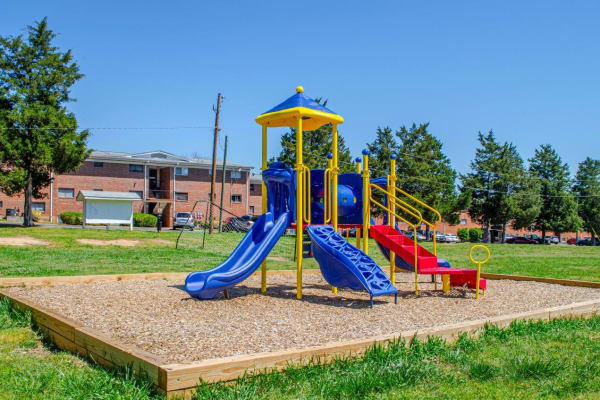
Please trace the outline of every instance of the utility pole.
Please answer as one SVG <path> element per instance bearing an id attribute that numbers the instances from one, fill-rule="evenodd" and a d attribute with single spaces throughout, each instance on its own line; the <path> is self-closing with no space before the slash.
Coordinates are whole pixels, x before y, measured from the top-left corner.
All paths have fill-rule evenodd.
<path id="1" fill-rule="evenodd" d="M 217 149 L 219 126 L 219 119 L 222 97 L 221 93 L 218 93 L 215 121 L 213 144 L 212 174 L 211 179 L 210 195 L 209 193 L 210 199 L 209 226 L 209 234 L 213 234 L 213 209 L 212 205 L 215 187 L 216 173 Z"/>
<path id="2" fill-rule="evenodd" d="M 226 162 L 227 158 L 228 140 L 228 136 L 225 136 L 224 153 L 222 171 L 222 175 L 221 190 L 220 199 L 219 222 L 219 232 L 222 232 L 222 221 L 223 209 L 224 195 L 224 191 L 226 180 Z"/>

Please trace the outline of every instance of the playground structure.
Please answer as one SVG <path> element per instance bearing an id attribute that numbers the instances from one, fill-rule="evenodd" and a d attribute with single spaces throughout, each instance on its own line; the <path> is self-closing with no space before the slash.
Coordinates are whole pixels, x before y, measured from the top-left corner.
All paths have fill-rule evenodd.
<path id="1" fill-rule="evenodd" d="M 419 295 L 419 275 L 432 275 L 437 290 L 437 275 L 442 275 L 442 291 L 447 294 L 452 286 L 467 286 L 475 290 L 477 299 L 481 290 L 485 293 L 486 281 L 481 278 L 481 265 L 489 260 L 489 249 L 486 259 L 478 262 L 469 255 L 478 269 L 453 269 L 446 260 L 437 259 L 436 226 L 442 220 L 439 212 L 397 186 L 395 155 L 390 158 L 390 171 L 387 176 L 372 179 L 370 175 L 368 151 L 364 150 L 362 159 L 356 158 L 356 172 L 339 174 L 338 161 L 338 125 L 344 121 L 341 116 L 304 95 L 303 88 L 298 86 L 294 95 L 256 118 L 256 122 L 262 126 L 262 165 L 263 181 L 262 202 L 263 214 L 255 223 L 225 262 L 213 269 L 191 273 L 186 279 L 185 286 L 187 292 L 195 298 L 210 299 L 245 279 L 261 266 L 261 293 L 267 291 L 267 256 L 287 228 L 295 229 L 296 297 L 302 300 L 302 285 L 305 230 L 311 241 L 311 253 L 319 265 L 322 275 L 336 294 L 339 287 L 368 291 L 373 306 L 373 297 L 394 294 L 397 303 L 397 290 L 395 286 L 395 274 L 400 268 L 414 273 L 415 294 Z M 303 130 L 314 130 L 328 123 L 332 128 L 332 150 L 328 157 L 328 168 L 311 170 L 303 164 L 302 136 Z M 267 131 L 273 127 L 289 127 L 296 130 L 296 162 L 294 170 L 279 162 L 267 167 Z M 369 238 L 374 239 L 383 253 L 390 261 L 389 277 L 369 255 Z M 424 224 L 433 229 L 433 253 L 418 244 L 417 231 Z M 356 246 L 352 245 L 338 233 L 339 229 L 356 229 Z M 395 223 L 403 222 L 413 230 L 412 239 L 402 233 Z M 383 223 L 378 225 L 371 216 L 371 208 L 379 209 L 383 215 Z"/>

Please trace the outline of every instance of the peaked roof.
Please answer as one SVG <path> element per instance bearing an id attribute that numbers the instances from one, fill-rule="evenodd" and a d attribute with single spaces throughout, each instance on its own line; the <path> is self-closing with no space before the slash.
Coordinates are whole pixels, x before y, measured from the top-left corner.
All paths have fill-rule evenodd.
<path id="1" fill-rule="evenodd" d="M 133 163 L 146 163 L 150 165 L 178 166 L 181 167 L 191 167 L 210 168 L 212 164 L 212 160 L 208 158 L 204 158 L 186 157 L 180 156 L 161 150 L 138 153 L 131 153 L 104 151 L 93 150 L 88 160 L 93 161 L 113 161 Z M 227 161 L 227 169 L 250 169 L 253 167 L 233 162 Z M 217 159 L 217 168 L 222 170 L 222 161 Z"/>
<path id="2" fill-rule="evenodd" d="M 82 201 L 85 199 L 110 200 L 125 200 L 129 201 L 138 200 L 143 200 L 138 193 L 130 192 L 99 191 L 87 190 L 81 190 L 78 194 L 76 198 L 78 201 Z"/>
<path id="3" fill-rule="evenodd" d="M 271 127 L 281 127 L 283 126 L 296 127 L 297 118 L 301 117 L 303 121 L 303 130 L 313 130 L 318 128 L 323 125 L 331 123 L 343 123 L 343 118 L 331 110 L 318 103 L 304 94 L 302 86 L 298 86 L 295 94 L 271 109 L 260 115 L 256 119 L 257 123 Z"/>

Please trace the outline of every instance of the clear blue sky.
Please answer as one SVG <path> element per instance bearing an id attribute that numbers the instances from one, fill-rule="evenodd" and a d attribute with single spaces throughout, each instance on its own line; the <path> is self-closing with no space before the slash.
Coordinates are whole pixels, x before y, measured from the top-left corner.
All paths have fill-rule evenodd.
<path id="1" fill-rule="evenodd" d="M 85 75 L 72 92 L 79 101 L 70 105 L 83 127 L 166 127 L 201 126 L 206 128 L 170 130 L 95 130 L 88 144 L 95 149 L 132 152 L 160 149 L 183 155 L 211 155 L 212 134 L 209 128 L 214 122 L 213 104 L 219 91 L 226 97 L 222 110 L 222 131 L 230 136 L 230 159 L 258 167 L 260 163 L 260 129 L 253 118 L 293 94 L 295 86 L 302 84 L 308 96 L 329 98 L 329 106 L 346 118 L 340 130 L 354 156 L 358 155 L 379 125 L 395 128 L 405 124 L 428 122 L 457 170 L 465 173 L 474 154 L 477 131 L 494 130 L 500 140 L 513 141 L 524 158 L 529 158 L 539 143 L 551 143 L 571 168 L 571 173 L 585 156 L 600 158 L 600 1 L 518 1 L 472 2 L 344 1 L 261 2 L 67 1 L 5 1 L 0 1 L 0 35 L 23 33 L 24 26 L 48 15 L 50 27 L 59 33 L 58 44 L 63 48 L 71 48 Z M 278 153 L 280 132 L 273 132 L 269 140 L 269 155 Z"/>

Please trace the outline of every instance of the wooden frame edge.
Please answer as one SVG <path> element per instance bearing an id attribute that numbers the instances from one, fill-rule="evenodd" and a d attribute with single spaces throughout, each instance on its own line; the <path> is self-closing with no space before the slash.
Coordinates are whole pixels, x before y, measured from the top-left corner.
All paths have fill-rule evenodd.
<path id="1" fill-rule="evenodd" d="M 31 313 L 32 322 L 39 331 L 58 348 L 88 359 L 105 367 L 115 369 L 130 368 L 137 375 L 150 381 L 159 387 L 161 383 L 165 381 L 165 372 L 160 366 L 165 363 L 159 358 L 132 345 L 127 345 L 119 342 L 101 332 L 92 329 L 36 303 L 0 289 L 0 298 L 6 298 L 10 300 L 13 307 L 23 312 Z"/>
<path id="2" fill-rule="evenodd" d="M 514 321 L 525 320 L 549 320 L 560 317 L 587 317 L 598 314 L 600 310 L 600 300 L 592 300 L 567 305 L 498 316 L 493 318 L 476 320 L 418 331 L 413 330 L 363 339 L 338 342 L 306 348 L 228 357 L 203 361 L 189 364 L 167 364 L 160 366 L 166 372 L 166 394 L 174 396 L 189 396 L 195 389 L 200 380 L 210 383 L 235 380 L 247 373 L 263 373 L 269 371 L 282 369 L 291 364 L 296 365 L 304 365 L 314 360 L 322 362 L 330 362 L 338 358 L 342 358 L 361 355 L 369 348 L 375 345 L 386 346 L 390 343 L 399 339 L 403 339 L 407 342 L 413 337 L 424 339 L 430 336 L 442 337 L 451 343 L 464 333 L 476 334 L 487 324 L 493 324 L 503 328 L 509 325 Z"/>

